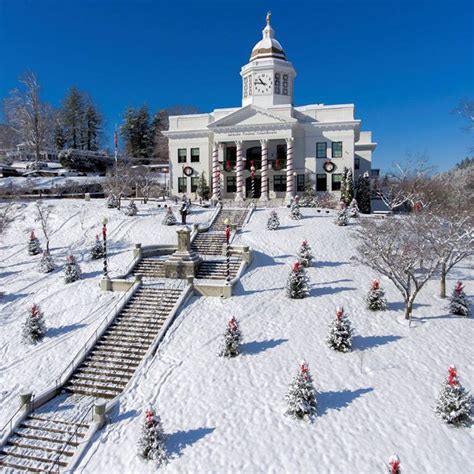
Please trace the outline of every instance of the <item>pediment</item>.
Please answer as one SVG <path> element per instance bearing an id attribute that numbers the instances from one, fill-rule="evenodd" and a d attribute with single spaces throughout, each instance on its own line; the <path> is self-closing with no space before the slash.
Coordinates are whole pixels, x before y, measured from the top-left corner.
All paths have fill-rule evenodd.
<path id="1" fill-rule="evenodd" d="M 277 125 L 283 125 L 287 124 L 290 126 L 298 121 L 292 117 L 283 116 L 272 111 L 251 105 L 247 106 L 239 109 L 209 124 L 208 127 L 212 129 L 219 128 L 246 126 Z"/>

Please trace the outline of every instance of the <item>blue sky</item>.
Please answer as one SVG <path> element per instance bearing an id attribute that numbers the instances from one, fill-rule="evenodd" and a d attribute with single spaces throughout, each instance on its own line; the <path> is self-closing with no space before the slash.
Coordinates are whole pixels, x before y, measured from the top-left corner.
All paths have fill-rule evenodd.
<path id="1" fill-rule="evenodd" d="M 111 146 L 113 123 L 120 123 L 121 115 L 126 108 L 147 102 L 152 110 L 178 104 L 195 105 L 203 112 L 218 107 L 239 106 L 241 101 L 240 67 L 247 62 L 253 45 L 260 39 L 266 11 L 273 10 L 272 25 L 298 75 L 295 85 L 295 105 L 315 103 L 355 103 L 357 116 L 379 145 L 374 156 L 374 167 L 388 169 L 394 160 L 404 159 L 407 153 L 428 155 L 440 170 L 447 169 L 466 156 L 473 139 L 461 129 L 463 122 L 451 112 L 461 97 L 474 97 L 473 48 L 473 7 L 471 1 L 378 1 L 374 0 L 280 1 L 219 1 L 215 0 L 166 2 L 147 0 L 0 0 L 0 98 L 16 85 L 18 76 L 27 69 L 37 72 L 43 88 L 43 98 L 57 106 L 71 85 L 87 91 L 99 106 L 106 118 L 106 138 Z"/>

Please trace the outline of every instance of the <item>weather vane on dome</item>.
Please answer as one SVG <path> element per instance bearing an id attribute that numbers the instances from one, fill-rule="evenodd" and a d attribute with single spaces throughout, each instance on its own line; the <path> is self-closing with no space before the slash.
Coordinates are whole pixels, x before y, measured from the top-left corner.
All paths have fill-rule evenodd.
<path id="1" fill-rule="evenodd" d="M 268 11 L 266 15 L 266 22 L 268 26 L 270 23 L 270 18 L 272 14 L 271 11 Z"/>

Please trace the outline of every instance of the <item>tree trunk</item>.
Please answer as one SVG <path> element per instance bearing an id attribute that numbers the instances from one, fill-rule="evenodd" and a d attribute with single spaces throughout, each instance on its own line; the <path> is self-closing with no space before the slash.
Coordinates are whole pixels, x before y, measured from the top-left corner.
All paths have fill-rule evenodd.
<path id="1" fill-rule="evenodd" d="M 412 301 L 408 301 L 406 302 L 405 303 L 405 319 L 407 320 L 411 320 L 413 303 Z"/>
<path id="2" fill-rule="evenodd" d="M 444 261 L 441 265 L 440 287 L 440 297 L 442 298 L 446 298 L 446 275 L 447 273 L 446 268 L 446 264 Z"/>

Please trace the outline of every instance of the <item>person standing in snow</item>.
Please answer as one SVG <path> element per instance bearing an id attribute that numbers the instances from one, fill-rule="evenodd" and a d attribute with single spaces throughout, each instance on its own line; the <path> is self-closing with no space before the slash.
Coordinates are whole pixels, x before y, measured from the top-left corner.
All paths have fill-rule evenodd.
<path id="1" fill-rule="evenodd" d="M 188 213 L 188 209 L 186 203 L 187 202 L 183 202 L 179 211 L 181 216 L 182 225 L 185 225 L 186 223 L 186 217 Z"/>

